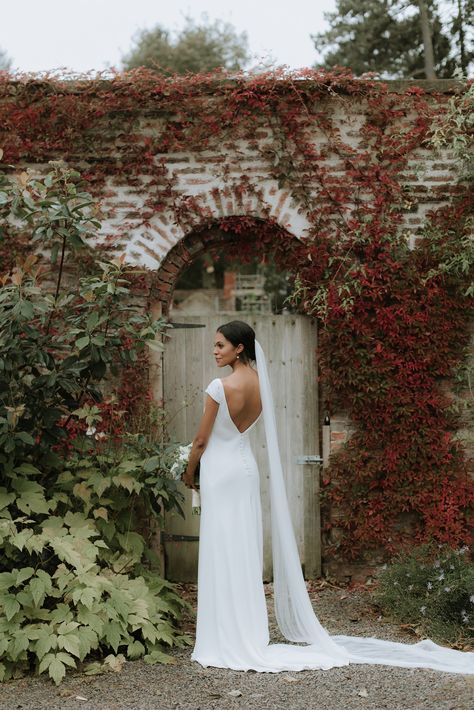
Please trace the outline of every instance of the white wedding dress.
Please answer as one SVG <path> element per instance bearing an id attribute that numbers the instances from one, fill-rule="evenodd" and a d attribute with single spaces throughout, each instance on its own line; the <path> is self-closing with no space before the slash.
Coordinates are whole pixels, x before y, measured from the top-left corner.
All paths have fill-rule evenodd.
<path id="1" fill-rule="evenodd" d="M 241 433 L 230 416 L 221 379 L 215 378 L 205 390 L 220 405 L 209 441 L 201 459 L 200 479 L 201 505 L 196 643 L 191 658 L 204 666 L 265 672 L 296 671 L 307 669 L 328 669 L 353 663 L 380 664 L 413 668 L 419 667 L 464 674 L 474 673 L 474 653 L 462 652 L 440 646 L 429 640 L 408 644 L 361 637 L 329 635 L 316 618 L 304 583 L 286 497 L 277 440 L 272 397 L 263 351 L 256 340 L 257 364 L 262 405 L 265 427 L 270 467 L 275 608 L 278 624 L 285 638 L 307 645 L 269 644 L 268 616 L 262 578 L 263 550 L 259 472 L 250 444 L 249 433 L 256 422 Z"/>

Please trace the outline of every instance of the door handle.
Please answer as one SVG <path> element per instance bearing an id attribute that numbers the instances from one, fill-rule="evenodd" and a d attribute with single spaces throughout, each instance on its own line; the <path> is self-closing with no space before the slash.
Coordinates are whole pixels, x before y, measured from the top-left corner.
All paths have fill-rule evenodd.
<path id="1" fill-rule="evenodd" d="M 302 455 L 297 457 L 297 464 L 323 463 L 323 458 L 318 455 Z"/>

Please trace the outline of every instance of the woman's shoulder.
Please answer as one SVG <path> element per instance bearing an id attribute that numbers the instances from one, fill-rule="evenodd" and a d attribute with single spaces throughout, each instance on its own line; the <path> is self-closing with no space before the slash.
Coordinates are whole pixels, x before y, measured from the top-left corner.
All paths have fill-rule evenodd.
<path id="1" fill-rule="evenodd" d="M 223 387 L 221 380 L 218 378 L 214 378 L 207 386 L 205 389 L 205 393 L 209 394 L 214 400 L 220 403 L 222 395 Z"/>
<path id="2" fill-rule="evenodd" d="M 218 387 L 222 385 L 222 380 L 219 378 L 214 378 L 214 379 L 210 381 L 206 388 L 213 387 L 213 388 Z"/>

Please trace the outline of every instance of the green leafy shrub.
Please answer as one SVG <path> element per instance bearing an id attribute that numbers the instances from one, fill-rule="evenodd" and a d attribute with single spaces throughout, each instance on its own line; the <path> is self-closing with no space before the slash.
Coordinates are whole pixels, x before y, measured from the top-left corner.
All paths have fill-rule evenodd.
<path id="1" fill-rule="evenodd" d="M 143 656 L 147 662 L 168 661 L 163 647 L 186 643 L 187 639 L 176 632 L 175 623 L 184 604 L 170 585 L 143 564 L 145 553 L 151 554 L 142 535 L 135 530 L 134 505 L 144 501 L 139 497 L 143 488 L 152 489 L 154 495 L 170 498 L 170 491 L 158 484 L 158 477 L 150 471 L 150 459 L 141 461 L 124 460 L 115 466 L 108 466 L 102 455 L 99 466 L 107 469 L 108 476 L 98 476 L 97 460 L 76 461 L 58 477 L 57 488 L 48 494 L 38 482 L 22 477 L 18 470 L 11 471 L 12 486 L 0 489 L 0 547 L 7 572 L 0 573 L 0 679 L 15 677 L 27 671 L 33 665 L 40 673 L 46 670 L 57 683 L 61 680 L 68 666 L 74 667 L 94 650 L 103 653 L 110 649 L 131 659 Z M 23 509 L 29 509 L 28 515 L 20 515 Z M 67 511 L 70 504 L 77 509 Z"/>
<path id="2" fill-rule="evenodd" d="M 455 550 L 447 546 L 433 543 L 428 543 L 414 548 L 408 553 L 400 554 L 380 575 L 377 588 L 374 593 L 374 598 L 384 611 L 397 620 L 406 623 L 417 624 L 420 630 L 431 638 L 439 641 L 456 642 L 471 637 L 474 630 L 474 570 L 467 546 Z"/>
<path id="3" fill-rule="evenodd" d="M 46 672 L 58 684 L 68 668 L 93 658 L 85 672 L 96 672 L 104 667 L 103 658 L 110 667 L 124 658 L 142 658 L 149 663 L 170 661 L 165 649 L 189 642 L 176 625 L 184 604 L 172 586 L 159 577 L 159 561 L 149 545 L 164 510 L 181 509 L 177 483 L 166 475 L 173 460 L 174 445 L 166 445 L 164 437 L 152 445 L 144 435 L 130 434 L 121 412 L 112 411 L 114 381 L 121 367 L 134 365 L 147 347 L 162 348 L 156 337 L 165 328 L 164 320 L 153 320 L 131 296 L 128 270 L 123 259 L 98 262 L 92 274 L 74 277 L 74 262 L 78 251 L 87 250 L 87 240 L 100 225 L 94 218 L 95 206 L 81 185 L 80 174 L 56 163 L 42 180 L 24 174 L 18 179 L 0 175 L 0 212 L 3 222 L 30 232 L 32 242 L 37 241 L 41 257 L 31 254 L 1 279 L 0 307 L 0 681 L 31 671 Z M 44 255 L 49 253 L 51 263 L 46 269 Z M 110 419 L 106 427 L 102 417 L 106 411 Z"/>

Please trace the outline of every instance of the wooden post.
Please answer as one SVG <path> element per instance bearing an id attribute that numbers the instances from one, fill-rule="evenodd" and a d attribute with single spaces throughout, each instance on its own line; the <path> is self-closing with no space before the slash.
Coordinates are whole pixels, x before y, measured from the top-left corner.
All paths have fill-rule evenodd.
<path id="1" fill-rule="evenodd" d="M 328 415 L 326 415 L 323 425 L 322 430 L 322 448 L 323 468 L 327 467 L 329 463 L 330 448 L 331 442 L 330 443 L 331 429 L 330 420 Z"/>
<path id="2" fill-rule="evenodd" d="M 321 536 L 320 513 L 320 502 L 319 498 L 320 490 L 320 463 L 305 463 L 303 467 L 304 507 L 304 542 L 305 558 L 304 570 L 306 579 L 314 579 L 321 576 Z"/>

